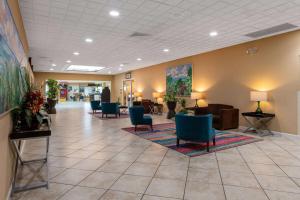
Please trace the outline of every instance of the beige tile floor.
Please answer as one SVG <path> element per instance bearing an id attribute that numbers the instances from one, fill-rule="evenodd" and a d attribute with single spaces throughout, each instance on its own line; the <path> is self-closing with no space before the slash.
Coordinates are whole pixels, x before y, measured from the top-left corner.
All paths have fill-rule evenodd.
<path id="1" fill-rule="evenodd" d="M 130 126 L 130 119 L 121 119 L 102 121 L 89 114 L 90 108 L 88 103 L 65 103 L 57 105 L 57 114 L 52 116 L 52 134 L 50 148 L 49 169 L 50 185 L 49 189 L 38 189 L 14 195 L 14 199 L 27 200 L 37 199 L 42 200 L 60 199 L 67 200 L 172 200 L 180 199 L 193 200 L 226 200 L 293 200 L 300 199 L 300 137 L 284 135 L 278 135 L 264 138 L 264 141 L 238 147 L 198 157 L 190 158 L 174 151 L 148 141 L 121 130 L 121 128 Z M 30 168 L 24 167 L 19 177 L 21 183 L 27 183 L 45 176 L 45 169 L 37 165 Z M 24 149 L 24 154 L 27 158 L 40 157 L 44 154 L 45 142 L 41 140 L 27 142 Z M 154 116 L 154 124 L 169 122 L 162 116 Z M 39 177 L 32 178 L 32 170 L 40 170 Z"/>

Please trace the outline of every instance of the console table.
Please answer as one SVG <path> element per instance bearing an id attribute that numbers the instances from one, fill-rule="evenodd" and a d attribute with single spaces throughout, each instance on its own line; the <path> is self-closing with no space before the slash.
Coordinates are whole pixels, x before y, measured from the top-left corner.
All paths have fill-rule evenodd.
<path id="1" fill-rule="evenodd" d="M 189 107 L 185 109 L 187 110 L 195 112 L 194 113 L 194 115 L 204 115 L 209 114 L 208 109 L 208 107 Z"/>
<path id="2" fill-rule="evenodd" d="M 243 132 L 245 133 L 251 131 L 255 131 L 261 136 L 273 135 L 274 133 L 268 128 L 268 124 L 271 120 L 275 118 L 275 114 L 268 113 L 264 113 L 248 112 L 244 112 L 246 113 L 242 113 L 242 115 L 247 122 L 250 126 Z M 254 122 L 250 120 L 250 119 L 254 119 Z M 264 130 L 268 131 L 267 132 L 266 134 Z"/>
<path id="3" fill-rule="evenodd" d="M 12 194 L 15 193 L 29 190 L 44 187 L 48 188 L 49 183 L 48 182 L 48 168 L 47 164 L 49 147 L 49 142 L 51 134 L 50 122 L 50 118 L 43 118 L 43 123 L 39 129 L 33 130 L 14 130 L 9 136 L 9 140 L 11 141 L 12 145 L 13 148 L 17 155 L 16 156 L 15 169 L 14 173 L 14 177 L 12 185 Z M 41 162 L 46 165 L 47 174 L 45 180 L 37 182 L 35 182 L 29 185 L 17 187 L 16 184 L 18 172 L 18 168 L 19 164 L 24 165 L 28 165 L 33 164 L 38 162 Z M 25 160 L 23 159 L 20 151 L 21 147 L 21 142 L 25 140 L 37 139 L 41 139 L 39 138 L 45 138 L 46 140 L 46 155 L 44 158 L 31 160 Z"/>

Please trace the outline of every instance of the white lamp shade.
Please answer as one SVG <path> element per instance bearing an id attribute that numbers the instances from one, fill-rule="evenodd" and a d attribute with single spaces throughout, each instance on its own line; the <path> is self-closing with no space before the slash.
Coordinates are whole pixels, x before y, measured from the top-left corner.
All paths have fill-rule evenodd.
<path id="1" fill-rule="evenodd" d="M 260 101 L 267 101 L 267 92 L 257 91 L 251 91 L 250 93 L 250 97 L 251 101 L 257 101 L 255 102 Z"/>
<path id="2" fill-rule="evenodd" d="M 192 92 L 191 95 L 191 99 L 197 100 L 202 99 L 204 99 L 204 94 L 199 92 Z"/>

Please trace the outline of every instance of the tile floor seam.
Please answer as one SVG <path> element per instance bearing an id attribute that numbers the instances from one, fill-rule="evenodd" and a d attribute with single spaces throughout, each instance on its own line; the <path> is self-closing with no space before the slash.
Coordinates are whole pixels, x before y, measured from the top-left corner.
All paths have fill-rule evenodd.
<path id="1" fill-rule="evenodd" d="M 266 156 L 274 162 L 276 166 L 280 168 L 280 170 L 282 170 L 284 174 L 286 174 L 287 177 L 295 184 L 296 184 L 296 187 L 297 185 L 300 190 L 300 187 L 298 183 L 284 171 L 280 166 L 281 165 L 279 165 L 273 160 L 271 156 L 270 156 L 262 149 L 257 145 L 258 148 L 262 150 L 265 155 Z M 288 166 L 290 165 L 286 165 L 284 166 Z M 282 190 L 281 192 L 283 192 Z"/>
<path id="2" fill-rule="evenodd" d="M 219 162 L 216 152 L 214 152 L 215 157 L 217 162 L 219 175 L 220 177 L 221 183 L 223 190 L 225 200 L 227 200 L 227 198 L 224 185 L 223 179 L 221 173 Z"/>
<path id="3" fill-rule="evenodd" d="M 166 156 L 166 155 L 169 150 L 168 150 L 164 153 L 163 157 L 158 164 L 158 166 L 156 170 L 155 171 L 154 175 L 152 176 L 150 181 L 147 187 L 146 188 L 145 192 L 143 194 L 141 199 L 143 199 L 150 185 L 155 177 L 156 174 L 158 170 L 161 165 L 162 162 Z"/>
<path id="4" fill-rule="evenodd" d="M 190 161 L 191 157 L 189 157 L 188 162 L 188 164 L 186 176 L 184 190 L 183 195 L 183 199 L 185 199 L 185 195 L 188 178 L 189 172 Z"/>
<path id="5" fill-rule="evenodd" d="M 243 155 L 237 147 L 237 150 L 244 161 L 254 177 L 258 184 L 259 184 L 260 188 L 264 193 L 266 197 L 270 200 L 271 200 L 267 194 L 265 190 L 262 186 L 261 184 L 252 170 L 249 165 L 246 161 Z"/>

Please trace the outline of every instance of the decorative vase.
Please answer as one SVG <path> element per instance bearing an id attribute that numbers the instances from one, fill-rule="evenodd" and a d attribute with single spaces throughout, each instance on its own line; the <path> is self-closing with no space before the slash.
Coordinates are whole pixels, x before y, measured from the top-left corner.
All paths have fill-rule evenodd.
<path id="1" fill-rule="evenodd" d="M 53 99 L 47 98 L 48 108 L 47 110 L 48 114 L 56 114 L 56 110 L 55 106 L 57 102 L 57 101 Z"/>
<path id="2" fill-rule="evenodd" d="M 175 117 L 176 113 L 175 111 L 177 103 L 176 101 L 168 101 L 167 104 L 168 110 L 167 119 L 171 119 L 171 118 Z"/>

